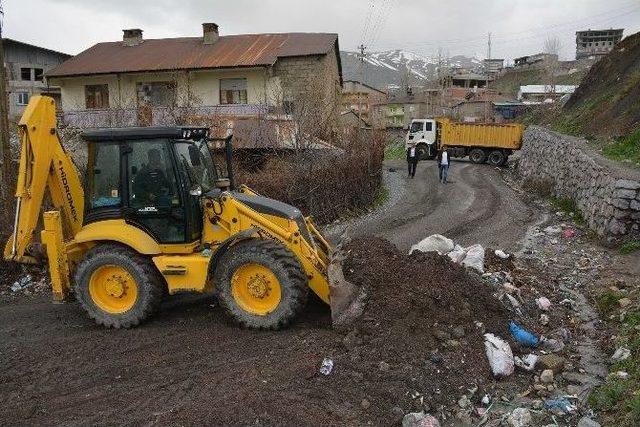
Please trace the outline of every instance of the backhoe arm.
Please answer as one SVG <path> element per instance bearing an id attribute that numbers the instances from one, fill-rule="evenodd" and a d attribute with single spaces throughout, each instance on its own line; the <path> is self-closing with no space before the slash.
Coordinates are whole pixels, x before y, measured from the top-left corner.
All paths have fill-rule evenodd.
<path id="1" fill-rule="evenodd" d="M 75 235 L 82 227 L 84 208 L 84 197 L 80 180 L 76 169 L 70 157 L 64 150 L 56 132 L 56 115 L 54 99 L 44 96 L 32 96 L 19 123 L 19 132 L 21 148 L 16 194 L 16 213 L 13 234 L 5 244 L 4 259 L 25 263 L 37 262 L 30 249 L 42 209 L 45 191 L 48 186 L 52 203 L 60 218 L 57 222 L 62 228 L 59 232 L 61 241 L 63 229 L 69 237 Z"/>

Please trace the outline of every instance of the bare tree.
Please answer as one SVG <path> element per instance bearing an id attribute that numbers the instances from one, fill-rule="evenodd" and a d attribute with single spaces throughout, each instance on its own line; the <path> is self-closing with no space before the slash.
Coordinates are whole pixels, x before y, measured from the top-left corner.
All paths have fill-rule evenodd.
<path id="1" fill-rule="evenodd" d="M 561 42 L 557 36 L 551 36 L 546 39 L 543 48 L 543 52 L 546 53 L 544 62 L 545 76 L 545 81 L 546 91 L 549 93 L 555 93 L 556 77 L 559 63 L 558 59 L 561 48 Z"/>

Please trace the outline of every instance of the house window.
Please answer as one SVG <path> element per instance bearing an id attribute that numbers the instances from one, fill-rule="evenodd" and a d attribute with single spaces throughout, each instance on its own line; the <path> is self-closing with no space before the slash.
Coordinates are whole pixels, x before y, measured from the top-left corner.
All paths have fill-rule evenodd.
<path id="1" fill-rule="evenodd" d="M 102 109 L 109 108 L 109 92 L 107 84 L 102 84 L 98 85 L 85 85 L 85 91 L 86 109 Z"/>
<path id="2" fill-rule="evenodd" d="M 20 69 L 21 73 L 21 80 L 26 81 L 30 81 L 31 79 L 31 68 L 22 68 Z"/>
<path id="3" fill-rule="evenodd" d="M 35 81 L 43 82 L 43 69 L 41 68 L 35 68 L 34 71 L 35 77 Z"/>
<path id="4" fill-rule="evenodd" d="M 27 105 L 29 100 L 30 96 L 28 92 L 18 92 L 17 95 L 17 100 L 16 104 L 19 105 Z"/>
<path id="5" fill-rule="evenodd" d="M 176 86 L 175 82 L 142 82 L 137 84 L 137 88 L 138 106 L 164 107 L 170 107 L 176 105 Z"/>
<path id="6" fill-rule="evenodd" d="M 247 78 L 239 78 L 237 79 L 220 79 L 220 104 L 247 104 Z"/>

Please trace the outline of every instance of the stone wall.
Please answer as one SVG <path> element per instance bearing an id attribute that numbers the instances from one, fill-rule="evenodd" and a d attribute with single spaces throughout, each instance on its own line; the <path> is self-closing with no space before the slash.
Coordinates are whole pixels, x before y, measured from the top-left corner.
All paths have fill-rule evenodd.
<path id="1" fill-rule="evenodd" d="M 556 197 L 572 199 L 584 217 L 589 227 L 601 236 L 609 238 L 620 238 L 640 235 L 640 171 L 629 168 L 624 165 L 604 158 L 590 147 L 585 140 L 554 132 L 538 126 L 530 126 L 525 133 L 518 170 L 522 177 L 534 182 L 549 183 L 552 191 Z"/>

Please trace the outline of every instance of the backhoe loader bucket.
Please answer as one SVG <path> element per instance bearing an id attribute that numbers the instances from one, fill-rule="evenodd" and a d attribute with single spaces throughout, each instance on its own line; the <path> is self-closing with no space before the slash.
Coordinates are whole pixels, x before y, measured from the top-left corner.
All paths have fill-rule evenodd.
<path id="1" fill-rule="evenodd" d="M 343 270 L 343 262 L 346 256 L 343 250 L 343 244 L 347 241 L 343 240 L 335 248 L 331 257 L 327 270 L 330 293 L 330 302 L 332 317 L 332 323 L 335 328 L 347 327 L 355 321 L 363 312 L 365 304 L 366 294 L 364 288 L 359 288 L 350 282 L 346 280 Z"/>

